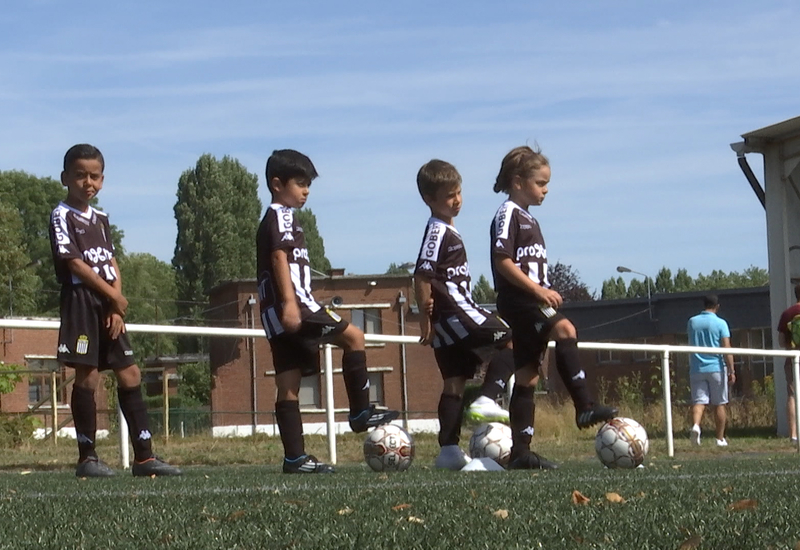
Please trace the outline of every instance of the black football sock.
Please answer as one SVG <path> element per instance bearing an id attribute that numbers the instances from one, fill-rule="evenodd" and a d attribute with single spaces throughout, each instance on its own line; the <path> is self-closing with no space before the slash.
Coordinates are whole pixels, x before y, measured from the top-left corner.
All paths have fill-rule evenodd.
<path id="1" fill-rule="evenodd" d="M 292 460 L 305 455 L 302 420 L 298 401 L 293 401 L 285 400 L 276 402 L 276 418 L 279 429 L 281 439 L 284 449 L 284 454 L 287 459 Z"/>
<path id="2" fill-rule="evenodd" d="M 96 415 L 96 404 L 94 396 L 95 391 L 75 385 L 73 387 L 71 401 L 71 408 L 78 446 L 79 452 L 79 463 L 90 457 L 97 458 L 95 447 L 96 431 L 97 420 Z"/>
<path id="3" fill-rule="evenodd" d="M 438 416 L 440 424 L 440 429 L 438 437 L 439 446 L 458 445 L 460 437 L 460 431 L 463 413 L 462 397 L 451 394 L 442 394 L 440 400 L 438 407 Z"/>
<path id="4" fill-rule="evenodd" d="M 557 341 L 555 346 L 556 368 L 573 401 L 576 410 L 581 411 L 591 408 L 594 404 L 589 392 L 588 386 L 586 380 L 586 375 L 580 365 L 580 359 L 577 344 L 577 339 L 571 338 Z"/>
<path id="5" fill-rule="evenodd" d="M 355 417 L 369 407 L 369 382 L 366 364 L 366 353 L 362 350 L 357 351 L 351 351 L 343 353 L 342 364 L 342 369 L 344 381 L 349 401 L 350 411 L 350 416 Z"/>
<path id="6" fill-rule="evenodd" d="M 480 395 L 496 400 L 506 392 L 507 383 L 515 369 L 514 366 L 513 349 L 509 348 L 505 348 L 496 352 L 492 357 L 487 367 L 483 383 L 480 390 Z"/>
<path id="7" fill-rule="evenodd" d="M 132 388 L 126 388 L 118 387 L 117 393 L 120 407 L 125 417 L 130 433 L 130 437 L 133 447 L 135 460 L 139 462 L 152 458 L 151 436 L 147 414 L 147 410 L 143 400 L 140 386 L 136 386 Z"/>
<path id="8" fill-rule="evenodd" d="M 512 432 L 512 448 L 510 460 L 527 455 L 530 451 L 530 447 L 534 431 L 535 404 L 534 399 L 534 386 L 524 387 L 519 385 L 515 385 L 513 390 L 509 408 L 510 418 L 510 425 Z"/>

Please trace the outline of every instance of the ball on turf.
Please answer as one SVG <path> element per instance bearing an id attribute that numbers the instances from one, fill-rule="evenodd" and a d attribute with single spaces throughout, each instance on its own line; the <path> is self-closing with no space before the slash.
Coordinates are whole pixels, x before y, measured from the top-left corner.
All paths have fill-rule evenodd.
<path id="1" fill-rule="evenodd" d="M 599 429 L 595 441 L 595 449 L 600 462 L 609 468 L 636 468 L 642 464 L 649 449 L 649 441 L 645 429 L 634 419 L 619 417 L 610 420 Z"/>
<path id="2" fill-rule="evenodd" d="M 475 430 L 470 439 L 469 446 L 469 450 L 471 458 L 480 458 L 487 457 L 492 459 L 500 465 L 506 467 L 509 461 L 512 445 L 512 433 L 510 428 L 504 424 L 495 422 L 482 424 Z"/>
<path id="3" fill-rule="evenodd" d="M 363 448 L 365 460 L 371 469 L 378 472 L 395 471 L 406 471 L 413 461 L 415 450 L 413 440 L 409 433 L 399 426 L 387 424 L 377 427 L 366 436 Z"/>

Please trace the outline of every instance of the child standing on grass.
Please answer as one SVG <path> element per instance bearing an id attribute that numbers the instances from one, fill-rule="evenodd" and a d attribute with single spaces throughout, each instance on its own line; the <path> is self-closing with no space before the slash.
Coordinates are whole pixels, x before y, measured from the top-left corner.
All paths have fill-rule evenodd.
<path id="1" fill-rule="evenodd" d="M 335 468 L 305 453 L 302 422 L 298 399 L 301 377 L 319 373 L 319 344 L 330 341 L 343 349 L 342 371 L 350 405 L 349 425 L 354 432 L 365 432 L 370 428 L 390 422 L 399 416 L 398 411 L 377 409 L 369 403 L 369 383 L 366 364 L 365 339 L 362 331 L 315 301 L 311 293 L 311 270 L 303 230 L 294 215 L 293 209 L 303 207 L 308 197 L 311 183 L 319 175 L 308 157 L 294 150 L 275 150 L 266 163 L 266 179 L 272 198 L 257 232 L 257 265 L 261 320 L 271 347 L 277 387 L 276 418 L 284 450 L 283 473 L 333 473 Z"/>
<path id="2" fill-rule="evenodd" d="M 580 364 L 576 329 L 568 319 L 556 310 L 563 303 L 560 294 L 549 287 L 546 247 L 539 224 L 528 212 L 528 207 L 541 205 L 547 193 L 551 175 L 549 160 L 539 151 L 523 145 L 510 151 L 503 160 L 494 187 L 496 193 L 504 192 L 509 196 L 496 213 L 491 225 L 491 261 L 499 314 L 510 323 L 513 333 L 513 350 L 515 361 L 515 384 L 509 407 L 513 444 L 509 469 L 550 469 L 558 466 L 530 450 L 534 429 L 534 390 L 539 378 L 539 366 L 550 339 L 556 341 L 555 354 L 557 370 L 575 405 L 577 426 L 582 429 L 610 419 L 617 415 L 617 409 L 594 403 L 587 386 L 585 373 Z"/>
<path id="3" fill-rule="evenodd" d="M 153 455 L 147 413 L 140 388 L 141 376 L 125 331 L 124 317 L 128 303 L 123 294 L 119 267 L 115 258 L 107 215 L 92 207 L 90 203 L 104 186 L 104 159 L 99 149 L 87 144 L 79 144 L 70 148 L 65 155 L 61 181 L 68 191 L 67 198 L 52 211 L 49 231 L 56 275 L 61 285 L 58 361 L 76 371 L 71 400 L 71 407 L 78 445 L 79 457 L 76 475 L 80 477 L 107 477 L 115 475 L 115 471 L 98 459 L 95 449 L 96 421 L 95 392 L 100 380 L 100 371 L 112 369 L 117 377 L 119 403 L 129 428 L 135 459 L 131 469 L 134 476 L 180 475 L 181 471 Z"/>
<path id="4" fill-rule="evenodd" d="M 463 397 L 466 381 L 474 376 L 478 366 L 501 349 L 507 348 L 511 339 L 508 325 L 500 318 L 475 304 L 471 293 L 471 280 L 466 252 L 461 236 L 452 224 L 461 207 L 461 176 L 452 164 L 435 159 L 422 166 L 417 174 L 417 186 L 423 200 L 431 211 L 414 272 L 417 303 L 426 310 L 421 317 L 421 344 L 433 346 L 436 360 L 444 381 L 438 411 L 440 430 L 438 439 L 441 449 L 435 461 L 435 468 L 459 470 L 468 463 L 469 459 L 459 446 L 463 409 Z M 511 372 L 496 373 L 503 361 L 490 362 L 481 394 L 469 408 L 468 415 L 473 419 L 485 421 L 508 421 L 508 414 L 491 397 L 497 397 L 498 378 L 504 386 Z M 430 312 L 426 306 L 432 298 L 433 305 Z"/>

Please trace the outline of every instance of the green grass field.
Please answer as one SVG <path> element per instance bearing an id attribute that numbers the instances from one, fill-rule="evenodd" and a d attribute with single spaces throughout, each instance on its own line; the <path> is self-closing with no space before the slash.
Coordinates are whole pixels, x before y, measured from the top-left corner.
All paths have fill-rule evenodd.
<path id="1" fill-rule="evenodd" d="M 690 453 L 682 440 L 678 459 L 666 458 L 657 445 L 645 469 L 626 471 L 606 470 L 587 452 L 585 440 L 557 472 L 443 472 L 430 469 L 430 457 L 421 455 L 407 473 L 377 474 L 353 460 L 338 467 L 338 474 L 327 476 L 289 476 L 280 473 L 276 460 L 266 465 L 186 466 L 183 478 L 139 479 L 122 472 L 115 479 L 76 480 L 70 464 L 53 469 L 21 469 L 7 465 L 0 477 L 0 548 L 156 548 L 173 549 L 228 548 L 388 548 L 397 549 L 548 548 L 661 548 L 796 548 L 800 539 L 800 458 L 794 453 L 784 451 Z M 589 498 L 585 504 L 573 503 L 574 490 Z M 770 448 L 755 443 L 747 448 Z"/>

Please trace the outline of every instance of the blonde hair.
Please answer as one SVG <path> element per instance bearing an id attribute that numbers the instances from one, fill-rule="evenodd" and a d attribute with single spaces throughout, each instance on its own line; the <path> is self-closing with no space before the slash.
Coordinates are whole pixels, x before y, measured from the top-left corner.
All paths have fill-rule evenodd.
<path id="1" fill-rule="evenodd" d="M 424 199 L 427 197 L 435 197 L 439 189 L 445 189 L 449 190 L 461 185 L 462 179 L 455 166 L 445 161 L 437 159 L 432 159 L 421 167 L 417 175 L 417 184 L 420 194 Z"/>
<path id="2" fill-rule="evenodd" d="M 493 189 L 495 193 L 504 192 L 508 192 L 514 177 L 527 178 L 533 175 L 533 172 L 543 166 L 549 166 L 549 159 L 543 154 L 538 146 L 534 149 L 527 145 L 514 148 L 505 155 Z"/>

